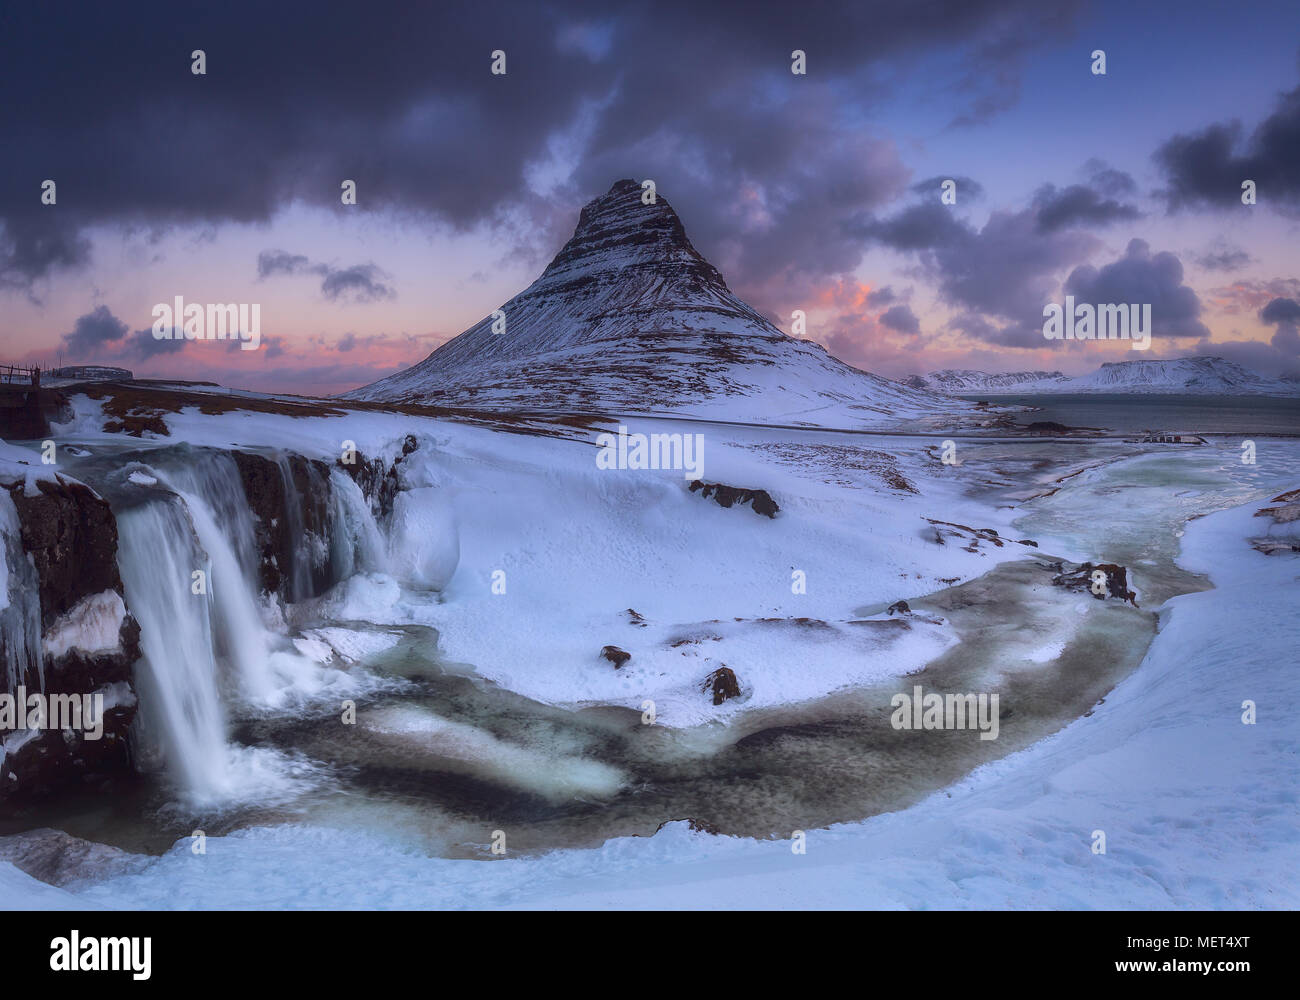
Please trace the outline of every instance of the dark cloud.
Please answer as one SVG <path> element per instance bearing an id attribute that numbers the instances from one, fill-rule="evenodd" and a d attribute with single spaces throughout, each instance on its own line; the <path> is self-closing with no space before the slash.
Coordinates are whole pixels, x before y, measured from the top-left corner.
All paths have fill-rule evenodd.
<path id="1" fill-rule="evenodd" d="M 120 363 L 145 362 L 178 354 L 186 349 L 235 351 L 242 350 L 240 338 L 233 338 L 217 341 L 186 340 L 181 328 L 173 328 L 169 338 L 155 337 L 152 327 L 128 332 L 128 325 L 117 317 L 105 306 L 101 305 L 76 320 L 73 331 L 62 336 L 62 351 L 68 355 L 68 364 L 91 360 L 112 361 Z M 268 359 L 285 354 L 283 339 L 277 336 L 264 335 L 260 339 L 259 355 Z"/>
<path id="2" fill-rule="evenodd" d="M 1045 232 L 1073 226 L 1086 225 L 1101 226 L 1120 221 L 1133 221 L 1142 215 L 1136 207 L 1105 196 L 1093 187 L 1076 183 L 1060 190 L 1050 183 L 1039 188 L 1034 197 L 1038 226 Z"/>
<path id="3" fill-rule="evenodd" d="M 180 328 L 173 328 L 170 332 L 172 336 L 166 339 L 155 338 L 152 328 L 135 331 L 124 345 L 120 357 L 125 360 L 147 361 L 157 357 L 174 354 L 182 350 L 187 343 Z"/>
<path id="4" fill-rule="evenodd" d="M 1276 329 L 1270 344 L 1283 354 L 1293 357 L 1300 355 L 1300 301 L 1290 298 L 1276 298 L 1269 302 L 1259 313 L 1259 320 L 1268 325 L 1274 325 Z"/>
<path id="5" fill-rule="evenodd" d="M 116 318 L 106 306 L 100 305 L 91 312 L 83 315 L 76 320 L 73 331 L 62 336 L 64 349 L 74 358 L 90 359 L 104 356 L 123 340 L 128 330 L 127 325 Z"/>
<path id="6" fill-rule="evenodd" d="M 1098 246 L 1094 236 L 1068 228 L 1044 229 L 1038 222 L 1038 205 L 1019 212 L 995 211 L 978 231 L 951 208 L 933 203 L 910 206 L 891 218 L 857 224 L 863 236 L 897 250 L 916 253 L 921 273 L 936 283 L 941 299 L 961 312 L 950 326 L 967 336 L 987 343 L 1021 347 L 1042 346 L 1042 308 L 1057 287 L 1059 272 L 1083 259 Z"/>
<path id="7" fill-rule="evenodd" d="M 883 308 L 892 304 L 898 300 L 898 297 L 891 286 L 884 286 L 869 292 L 866 296 L 865 301 L 868 306 Z"/>
<path id="8" fill-rule="evenodd" d="M 919 321 L 907 304 L 900 304 L 894 306 L 881 315 L 879 319 L 881 325 L 902 333 L 916 334 L 920 332 L 920 326 Z"/>
<path id="9" fill-rule="evenodd" d="M 1231 272 L 1239 270 L 1249 265 L 1253 260 L 1250 254 L 1243 249 L 1229 244 L 1223 241 L 1218 241 L 1208 250 L 1195 256 L 1195 263 L 1207 270 L 1219 272 Z"/>
<path id="10" fill-rule="evenodd" d="M 395 291 L 385 283 L 387 275 L 375 265 L 370 263 L 340 268 L 324 263 L 315 263 L 305 256 L 278 250 L 270 250 L 259 253 L 257 265 L 259 279 L 282 275 L 314 275 L 322 278 L 321 293 L 329 301 L 348 300 L 356 302 L 372 302 L 396 297 Z"/>
<path id="11" fill-rule="evenodd" d="M 1202 340 L 1187 348 L 1182 356 L 1216 356 L 1225 358 L 1266 377 L 1276 377 L 1297 372 L 1297 355 L 1300 351 L 1300 347 L 1287 351 L 1269 343 L 1253 340 L 1236 340 L 1212 342 L 1208 340 Z"/>
<path id="12" fill-rule="evenodd" d="M 850 225 L 850 232 L 872 239 L 899 251 L 929 250 L 940 247 L 948 247 L 970 240 L 973 235 L 967 224 L 958 217 L 953 208 L 934 201 L 909 206 L 893 216 L 882 220 L 871 220 Z"/>
<path id="13" fill-rule="evenodd" d="M 1197 205 L 1224 207 L 1240 206 L 1243 180 L 1255 181 L 1259 203 L 1297 207 L 1300 203 L 1300 87 L 1281 95 L 1274 110 L 1246 137 L 1240 122 L 1214 124 L 1196 133 L 1175 135 L 1159 147 L 1153 157 L 1164 174 L 1166 186 L 1160 193 L 1171 212 Z"/>
<path id="14" fill-rule="evenodd" d="M 799 8 L 736 2 L 634 2 L 617 9 L 589 0 L 553 5 L 485 1 L 406 5 L 399 12 L 233 2 L 182 8 L 163 0 L 142 0 L 127 11 L 89 4 L 70 16 L 54 4 L 8 4 L 0 37 L 0 93 L 40 96 L 0 103 L 0 133 L 7 139 L 0 169 L 0 286 L 25 289 L 57 270 L 86 264 L 85 228 L 106 223 L 166 227 L 264 221 L 294 201 L 349 214 L 392 209 L 461 229 L 484 223 L 506 225 L 519 242 L 624 176 L 655 177 L 683 209 L 706 253 L 732 256 L 739 281 L 759 281 L 786 270 L 810 274 L 853 266 L 859 258 L 833 222 L 879 204 L 908 183 L 893 147 L 842 114 L 844 91 L 868 101 L 927 52 L 943 51 L 951 79 L 927 81 L 952 88 L 958 116 L 978 120 L 1015 98 L 1020 57 L 1058 35 L 1077 4 L 1040 5 L 1032 0 L 931 0 L 921 12 L 912 0 L 856 5 L 808 4 Z M 789 74 L 789 52 L 797 46 L 809 52 L 808 77 Z M 365 274 L 337 278 L 340 289 L 376 295 Z M 58 206 L 40 206 L 38 185 L 46 177 L 58 181 Z M 538 171 L 559 186 L 545 199 L 533 197 L 530 181 Z M 340 205 L 340 182 L 357 181 L 357 206 Z M 508 74 L 490 75 L 490 52 L 506 50 Z M 207 75 L 190 74 L 190 51 L 206 51 Z"/>
<path id="15" fill-rule="evenodd" d="M 1210 332 L 1200 320 L 1202 306 L 1196 293 L 1183 283 L 1184 270 L 1179 257 L 1169 252 L 1151 253 L 1149 245 L 1141 239 L 1133 239 L 1129 244 L 1123 257 L 1100 268 L 1085 264 L 1072 271 L 1065 283 L 1065 292 L 1080 302 L 1095 304 L 1152 304 L 1152 334 L 1156 336 L 1209 338 Z"/>
<path id="16" fill-rule="evenodd" d="M 261 251 L 258 257 L 257 266 L 258 276 L 263 279 L 280 274 L 293 275 L 311 273 L 322 273 L 319 269 L 314 267 L 306 256 L 292 254 L 279 250 Z"/>
<path id="17" fill-rule="evenodd" d="M 34 282 L 52 272 L 83 267 L 90 261 L 90 242 L 81 236 L 73 224 L 59 217 L 57 204 L 53 206 L 37 206 L 0 218 L 0 291 L 17 290 L 26 293 L 33 301 L 41 301 L 32 291 Z M 4 157 L 0 157 L 0 175 L 4 174 Z M 6 148 L 6 156 L 12 155 L 10 149 Z"/>
<path id="18" fill-rule="evenodd" d="M 357 302 L 369 302 L 394 298 L 396 293 L 380 279 L 385 276 L 373 263 L 338 269 L 331 269 L 324 277 L 321 287 L 322 294 L 329 300 L 350 299 Z"/>
<path id="19" fill-rule="evenodd" d="M 1136 194 L 1138 189 L 1136 182 L 1130 174 L 1112 167 L 1100 159 L 1091 158 L 1084 165 L 1084 171 L 1089 180 L 1091 187 L 1103 195 L 1114 198 Z"/>
<path id="20" fill-rule="evenodd" d="M 1278 298 L 1269 302 L 1259 313 L 1260 321 L 1270 325 L 1287 322 L 1294 324 L 1300 321 L 1300 302 L 1289 298 Z"/>

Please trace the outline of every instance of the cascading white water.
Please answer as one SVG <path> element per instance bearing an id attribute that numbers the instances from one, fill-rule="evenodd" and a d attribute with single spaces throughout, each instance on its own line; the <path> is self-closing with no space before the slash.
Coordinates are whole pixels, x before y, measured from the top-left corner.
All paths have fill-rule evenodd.
<path id="1" fill-rule="evenodd" d="M 39 582 L 36 569 L 23 550 L 21 539 L 21 527 L 16 507 L 7 489 L 0 488 L 0 644 L 3 648 L 6 691 L 13 692 L 34 664 L 42 692 L 45 684 L 41 639 L 41 618 L 39 600 Z"/>
<path id="2" fill-rule="evenodd" d="M 327 693 L 356 694 L 358 678 L 299 655 L 287 638 L 268 629 L 260 608 L 255 519 L 241 487 L 238 467 L 228 453 L 187 449 L 180 460 L 165 455 L 149 473 L 171 490 L 119 513 L 119 562 L 130 607 L 140 623 L 143 660 L 137 671 L 141 698 L 141 733 L 164 757 L 168 771 L 189 801 L 210 804 L 256 794 L 264 802 L 284 786 L 284 763 L 272 751 L 233 747 L 228 742 L 228 715 L 294 709 Z M 385 544 L 364 497 L 352 479 L 331 471 L 328 536 L 331 577 L 337 581 L 359 570 L 374 571 L 383 567 Z M 288 530 L 302 532 L 301 512 L 286 518 Z M 203 594 L 194 594 L 194 571 L 203 571 Z M 289 492 L 287 505 L 292 512 L 301 498 Z"/>
<path id="3" fill-rule="evenodd" d="M 360 488 L 350 477 L 336 469 L 330 471 L 330 490 L 333 503 L 331 513 L 331 558 L 336 582 L 348 578 L 356 572 L 388 572 L 387 545 L 376 522 L 370 506 Z"/>
<path id="4" fill-rule="evenodd" d="M 199 542 L 209 561 L 206 584 L 211 600 L 214 649 L 218 659 L 233 667 L 233 693 L 252 703 L 272 703 L 285 682 L 272 668 L 272 637 L 264 625 L 257 602 L 253 517 L 239 485 L 238 469 L 228 454 L 196 453 L 183 467 L 166 472 L 167 481 L 184 501 Z"/>
<path id="5" fill-rule="evenodd" d="M 290 536 L 294 540 L 291 565 L 286 568 L 289 601 L 296 602 L 309 597 L 314 571 L 326 560 L 325 540 L 317 538 L 306 531 L 302 514 L 306 500 L 299 489 L 289 454 L 280 454 L 277 459 L 285 494 L 287 525 Z M 313 467 L 308 465 L 306 469 L 310 492 L 322 486 Z"/>
<path id="6" fill-rule="evenodd" d="M 117 514 L 119 541 L 118 562 L 129 606 L 141 625 L 142 658 L 134 672 L 141 703 L 137 726 L 149 750 L 162 753 L 171 774 L 187 793 L 201 800 L 217 799 L 230 792 L 230 756 L 226 740 L 226 718 L 220 695 L 211 627 L 211 595 L 193 594 L 193 571 L 209 572 L 210 564 L 198 547 L 187 511 L 178 500 L 159 499 Z"/>

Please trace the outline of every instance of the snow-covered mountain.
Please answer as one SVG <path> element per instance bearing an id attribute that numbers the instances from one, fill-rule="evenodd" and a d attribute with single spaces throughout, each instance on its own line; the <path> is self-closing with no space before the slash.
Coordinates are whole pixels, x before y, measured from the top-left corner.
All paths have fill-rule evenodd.
<path id="1" fill-rule="evenodd" d="M 876 426 L 962 409 L 965 405 L 851 368 L 811 341 L 791 338 L 729 290 L 721 274 L 691 244 L 678 217 L 662 195 L 644 205 L 640 184 L 624 179 L 583 209 L 575 232 L 538 279 L 517 296 L 412 367 L 345 395 L 356 400 L 470 406 L 488 409 L 569 410 L 620 413 L 670 413 L 728 420 L 849 427 Z"/>
<path id="2" fill-rule="evenodd" d="M 993 390 L 1003 392 L 1024 392 L 1026 384 L 1034 384 L 1034 391 L 1043 391 L 1038 384 L 1059 381 L 1067 381 L 1069 377 L 1058 371 L 1031 371 L 993 374 L 967 369 L 945 369 L 922 376 L 914 375 L 903 381 L 911 387 L 940 393 L 967 394 Z"/>
<path id="3" fill-rule="evenodd" d="M 1279 380 L 1266 378 L 1222 357 L 1201 356 L 1168 360 L 1139 360 L 1104 364 L 1094 373 L 1070 381 L 1070 388 L 1059 391 L 1176 393 L 1221 395 L 1234 394 L 1290 394 L 1296 391 L 1295 387 Z"/>
<path id="4" fill-rule="evenodd" d="M 1137 360 L 1105 363 L 1088 375 L 1069 377 L 1059 372 L 1027 372 L 996 374 L 957 370 L 947 370 L 909 378 L 906 383 L 915 387 L 956 394 L 1123 393 L 1230 395 L 1292 395 L 1300 393 L 1300 384 L 1294 380 L 1266 378 L 1222 357 L 1201 356 L 1166 360 Z"/>

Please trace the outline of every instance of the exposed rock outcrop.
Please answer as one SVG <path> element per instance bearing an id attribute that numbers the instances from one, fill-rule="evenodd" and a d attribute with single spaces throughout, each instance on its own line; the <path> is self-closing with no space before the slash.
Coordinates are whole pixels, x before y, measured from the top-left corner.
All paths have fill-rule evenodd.
<path id="1" fill-rule="evenodd" d="M 21 523 L 23 547 L 33 561 L 38 574 L 43 625 L 47 627 L 83 598 L 107 589 L 123 590 L 116 562 L 117 538 L 116 521 L 108 504 L 88 487 L 77 481 L 60 477 L 36 481 L 37 491 L 32 495 L 22 488 L 13 488 L 10 492 Z"/>
<path id="2" fill-rule="evenodd" d="M 725 701 L 739 696 L 741 691 L 737 677 L 731 669 L 725 666 L 721 666 L 707 677 L 703 683 L 702 690 L 706 693 L 711 693 L 714 706 L 720 705 Z"/>
<path id="3" fill-rule="evenodd" d="M 1095 564 L 1088 562 L 1071 569 L 1062 564 L 1062 571 L 1052 579 L 1053 584 L 1073 590 L 1084 591 L 1098 599 L 1117 598 L 1126 601 L 1137 608 L 1136 593 L 1128 588 L 1126 568 L 1115 564 Z M 1094 576 L 1094 572 L 1104 574 L 1104 580 L 1099 576 Z"/>
<path id="4" fill-rule="evenodd" d="M 774 519 L 780 508 L 765 489 L 745 489 L 719 484 L 707 484 L 699 480 L 694 480 L 688 485 L 692 493 L 699 491 L 704 498 L 712 498 L 722 507 L 729 508 L 736 504 L 749 504 L 754 512 Z"/>
<path id="5" fill-rule="evenodd" d="M 615 669 L 619 669 L 625 663 L 631 659 L 631 654 L 621 648 L 611 645 L 607 645 L 602 648 L 600 655 L 614 665 Z"/>
<path id="6" fill-rule="evenodd" d="M 110 845 L 80 839 L 59 830 L 44 828 L 0 838 L 0 861 L 6 861 L 32 877 L 55 886 L 63 886 L 90 877 L 100 879 L 133 873 L 147 867 L 152 859 L 147 856 L 132 854 Z"/>
<path id="7" fill-rule="evenodd" d="M 318 596 L 334 583 L 334 577 L 329 562 L 329 527 L 331 496 L 328 464 L 295 454 L 284 455 L 278 461 L 256 453 L 233 451 L 232 455 L 238 468 L 244 493 L 257 521 L 256 535 L 261 581 L 264 590 L 292 602 Z"/>
<path id="8" fill-rule="evenodd" d="M 401 453 L 390 465 L 378 457 L 368 460 L 359 451 L 355 456 L 355 460 L 351 462 L 338 460 L 337 465 L 355 481 L 370 505 L 375 518 L 384 518 L 392 513 L 396 496 L 401 489 L 401 480 L 399 468 L 405 458 L 418 449 L 418 441 L 414 435 L 408 434 L 404 440 Z"/>
<path id="9" fill-rule="evenodd" d="M 60 477 L 38 480 L 30 496 L 21 484 L 8 489 L 18 517 L 22 550 L 34 569 L 41 637 L 35 650 L 0 650 L 0 664 L 12 655 L 25 664 L 12 685 L 6 671 L 0 671 L 0 693 L 13 699 L 38 695 L 50 706 L 57 697 L 65 708 L 102 704 L 102 725 L 83 717 L 81 726 L 0 731 L 5 751 L 0 757 L 0 798 L 38 798 L 67 785 L 130 769 L 126 738 L 137 707 L 131 671 L 140 654 L 139 626 L 126 608 L 117 563 L 117 524 L 107 503 L 82 483 Z M 101 699 L 87 703 L 84 696 Z"/>

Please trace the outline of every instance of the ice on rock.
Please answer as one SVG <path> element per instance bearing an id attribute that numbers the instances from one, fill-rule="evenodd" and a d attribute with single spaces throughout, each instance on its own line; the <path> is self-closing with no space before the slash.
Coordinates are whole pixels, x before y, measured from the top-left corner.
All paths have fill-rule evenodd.
<path id="1" fill-rule="evenodd" d="M 455 517 L 445 490 L 428 487 L 398 493 L 396 498 L 390 524 L 390 567 L 398 579 L 440 590 L 450 581 L 459 563 L 460 556 L 459 535 Z"/>
<path id="2" fill-rule="evenodd" d="M 121 597 L 116 591 L 108 590 L 84 598 L 52 625 L 43 640 L 45 651 L 56 659 L 75 649 L 91 654 L 113 651 L 119 647 L 120 630 L 126 615 L 126 609 Z"/>

